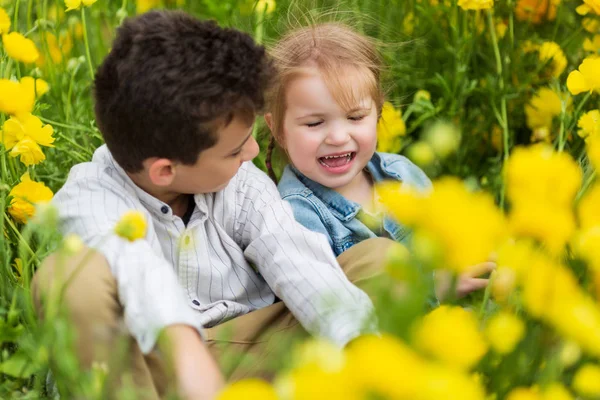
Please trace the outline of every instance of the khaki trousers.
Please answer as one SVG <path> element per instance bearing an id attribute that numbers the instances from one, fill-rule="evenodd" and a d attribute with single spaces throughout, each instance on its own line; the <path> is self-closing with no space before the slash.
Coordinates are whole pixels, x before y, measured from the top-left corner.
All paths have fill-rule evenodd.
<path id="1" fill-rule="evenodd" d="M 77 255 L 67 258 L 55 253 L 44 261 L 33 278 L 32 287 L 35 308 L 39 316 L 43 318 L 46 303 L 50 301 L 51 293 L 57 293 L 57 288 L 64 288 L 59 308 L 67 311 L 76 332 L 75 348 L 82 368 L 88 369 L 95 363 L 106 365 L 112 394 L 116 393 L 126 379 L 143 392 L 143 398 L 152 399 L 164 398 L 173 382 L 163 357 L 157 349 L 146 355 L 142 354 L 136 342 L 126 329 L 123 320 L 123 309 L 118 299 L 117 284 L 104 257 L 99 253 L 86 249 Z M 277 364 L 271 355 L 281 348 L 289 348 L 290 341 L 308 336 L 282 301 L 236 318 L 212 328 L 205 329 L 205 342 L 229 381 L 252 377 L 271 378 L 270 373 Z M 338 261 L 349 280 L 360 287 L 383 271 L 389 248 L 395 244 L 390 239 L 374 238 L 355 245 L 338 257 Z"/>

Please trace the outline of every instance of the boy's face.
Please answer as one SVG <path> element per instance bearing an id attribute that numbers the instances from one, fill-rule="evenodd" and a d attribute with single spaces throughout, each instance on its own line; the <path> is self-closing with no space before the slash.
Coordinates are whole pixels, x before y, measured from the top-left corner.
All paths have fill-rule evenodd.
<path id="1" fill-rule="evenodd" d="M 237 172 L 243 163 L 251 160 L 258 155 L 259 147 L 252 134 L 252 124 L 248 125 L 247 121 L 236 116 L 227 126 L 220 129 L 218 133 L 219 138 L 214 146 L 201 152 L 196 164 L 192 165 L 177 164 L 175 177 L 172 188 L 176 192 L 188 194 L 210 193 L 219 191 L 225 187 Z"/>

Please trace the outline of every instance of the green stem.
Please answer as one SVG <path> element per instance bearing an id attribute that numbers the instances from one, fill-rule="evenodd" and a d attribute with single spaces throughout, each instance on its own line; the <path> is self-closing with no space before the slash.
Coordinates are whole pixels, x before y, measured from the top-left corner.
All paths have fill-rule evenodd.
<path id="1" fill-rule="evenodd" d="M 504 88 L 503 69 L 502 61 L 494 26 L 492 12 L 488 10 L 486 10 L 490 34 L 492 41 L 496 64 L 496 72 L 498 76 L 498 84 L 501 95 L 501 119 L 499 122 L 501 126 L 503 134 L 503 168 L 507 161 L 509 156 L 509 135 L 506 96 L 505 98 Z M 505 184 L 503 180 L 500 195 L 500 208 L 504 210 L 505 202 Z"/>
<path id="2" fill-rule="evenodd" d="M 6 213 L 4 215 L 5 219 L 10 227 L 13 231 L 19 240 L 19 246 L 23 245 L 22 246 L 29 251 L 31 255 L 35 258 L 38 263 L 39 261 L 35 253 L 31 248 L 27 242 L 23 237 L 19 231 Z"/>
<path id="3" fill-rule="evenodd" d="M 33 25 L 32 24 L 32 20 L 33 4 L 33 0 L 28 0 L 27 11 L 27 27 L 28 31 L 31 31 Z"/>
<path id="4" fill-rule="evenodd" d="M 74 125 L 61 123 L 47 118 L 43 117 L 40 116 L 39 119 L 44 122 L 57 126 L 69 129 L 84 131 L 92 133 L 96 133 L 96 131 L 92 128 L 87 127 L 80 125 Z"/>
<path id="5" fill-rule="evenodd" d="M 480 320 L 484 317 L 486 309 L 487 309 L 487 305 L 491 296 L 491 291 L 495 275 L 496 274 L 491 274 L 488 284 L 485 289 L 484 294 L 483 300 L 479 311 L 479 316 Z"/>
<path id="6" fill-rule="evenodd" d="M 559 134 L 558 149 L 559 152 L 563 152 L 566 140 L 565 135 L 565 123 L 566 109 L 566 105 L 564 100 L 561 100 L 561 117 Z"/>
<path id="7" fill-rule="evenodd" d="M 14 18 L 12 30 L 14 31 L 18 31 L 17 26 L 18 28 L 18 20 L 19 6 L 20 0 L 15 0 L 14 11 Z"/>
<path id="8" fill-rule="evenodd" d="M 575 202 L 578 202 L 583 195 L 585 194 L 592 183 L 595 179 L 596 175 L 596 171 L 593 171 L 588 177 L 582 186 L 581 190 L 579 192 L 576 197 Z"/>
<path id="9" fill-rule="evenodd" d="M 92 80 L 93 83 L 94 77 L 94 69 L 92 65 L 90 50 L 87 31 L 87 25 L 86 18 L 85 7 L 82 6 L 81 10 L 82 22 L 84 41 L 86 53 L 87 62 L 91 80 Z"/>

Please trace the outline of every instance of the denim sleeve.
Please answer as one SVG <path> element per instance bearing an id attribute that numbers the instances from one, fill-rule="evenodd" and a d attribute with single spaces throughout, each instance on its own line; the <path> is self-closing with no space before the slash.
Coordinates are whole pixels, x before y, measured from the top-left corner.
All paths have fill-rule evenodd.
<path id="1" fill-rule="evenodd" d="M 307 198 L 300 195 L 290 195 L 282 198 L 291 205 L 296 221 L 308 229 L 312 231 L 324 234 L 326 236 L 330 246 L 333 247 L 333 242 L 329 231 L 321 218 L 316 205 Z"/>

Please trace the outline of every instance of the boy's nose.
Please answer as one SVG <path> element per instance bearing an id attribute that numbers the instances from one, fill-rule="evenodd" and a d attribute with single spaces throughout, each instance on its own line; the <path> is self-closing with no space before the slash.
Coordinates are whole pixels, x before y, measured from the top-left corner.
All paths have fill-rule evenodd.
<path id="1" fill-rule="evenodd" d="M 244 146 L 243 153 L 243 160 L 246 161 L 252 160 L 254 158 L 259 154 L 259 146 L 257 142 L 253 136 L 248 139 L 248 140 Z"/>

